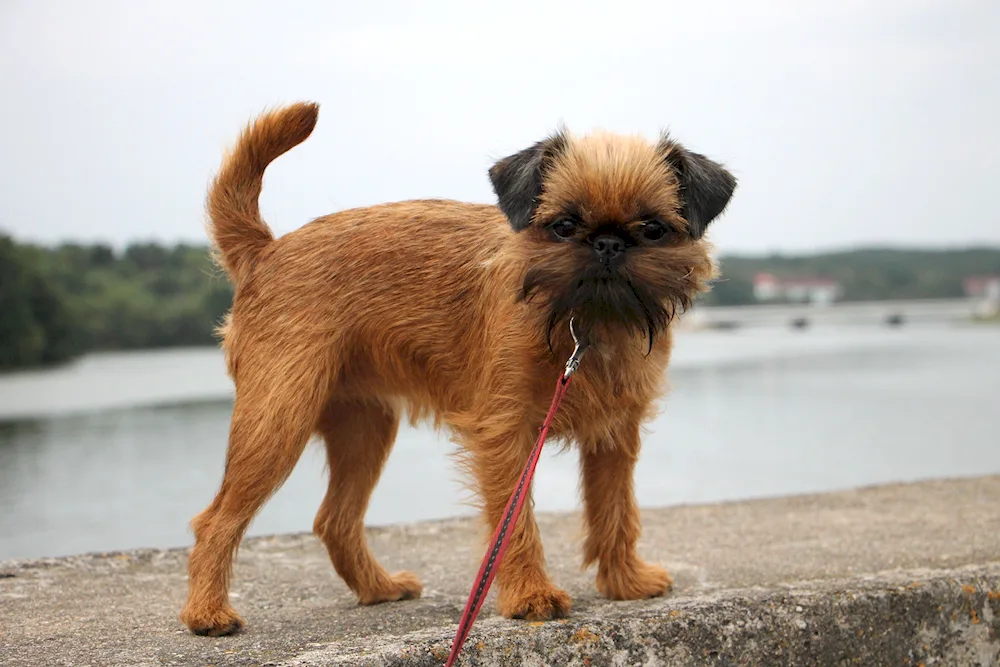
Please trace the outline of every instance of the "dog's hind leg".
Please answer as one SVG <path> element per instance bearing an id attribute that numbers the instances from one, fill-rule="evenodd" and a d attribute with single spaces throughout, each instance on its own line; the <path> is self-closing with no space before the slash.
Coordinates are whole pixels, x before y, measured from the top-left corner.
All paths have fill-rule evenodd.
<path id="1" fill-rule="evenodd" d="M 356 593 L 362 605 L 419 597 L 423 586 L 411 572 L 387 573 L 370 552 L 364 536 L 364 516 L 371 496 L 395 440 L 400 418 L 391 407 L 375 402 L 334 401 L 327 405 L 317 427 L 325 441 L 330 473 L 329 487 L 314 522 L 314 531 L 324 543 L 335 569 L 352 591 Z"/>
<path id="2" fill-rule="evenodd" d="M 314 429 L 330 384 L 328 368 L 312 346 L 301 344 L 293 353 L 266 355 L 253 359 L 241 359 L 224 476 L 221 486 L 212 504 L 192 521 L 196 541 L 189 559 L 189 593 L 180 619 L 195 633 L 215 636 L 229 634 L 239 629 L 244 623 L 229 604 L 228 588 L 235 552 L 252 518 L 291 473 Z"/>

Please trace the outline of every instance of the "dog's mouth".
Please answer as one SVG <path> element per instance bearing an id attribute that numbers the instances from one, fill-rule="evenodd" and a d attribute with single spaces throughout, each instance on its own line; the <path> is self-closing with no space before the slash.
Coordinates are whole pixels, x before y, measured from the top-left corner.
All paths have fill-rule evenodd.
<path id="1" fill-rule="evenodd" d="M 530 302 L 536 295 L 543 294 L 547 300 L 549 311 L 546 336 L 550 349 L 552 331 L 572 317 L 583 333 L 604 330 L 614 336 L 617 329 L 631 335 L 640 334 L 647 338 L 648 344 L 647 354 L 651 351 L 656 337 L 664 332 L 677 313 L 690 305 L 690 298 L 686 294 L 656 289 L 639 280 L 625 268 L 598 265 L 591 267 L 579 274 L 567 285 L 564 277 L 561 282 L 543 266 L 533 267 L 525 275 L 520 298 Z"/>

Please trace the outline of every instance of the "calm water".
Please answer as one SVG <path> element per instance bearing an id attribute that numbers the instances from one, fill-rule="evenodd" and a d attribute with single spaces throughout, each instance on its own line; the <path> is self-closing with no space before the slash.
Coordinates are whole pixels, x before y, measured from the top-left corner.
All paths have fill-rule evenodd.
<path id="1" fill-rule="evenodd" d="M 650 428 L 637 474 L 637 493 L 643 506 L 657 506 L 814 491 L 920 478 L 1000 473 L 1000 327 L 925 327 L 894 330 L 875 328 L 683 333 L 679 334 L 670 394 L 661 417 Z M 0 559 L 45 556 L 146 546 L 190 545 L 189 519 L 210 501 L 221 478 L 231 404 L 231 387 L 216 349 L 196 349 L 92 356 L 59 370 L 0 376 Z M 445 437 L 426 429 L 403 429 L 368 512 L 368 523 L 379 524 L 437 518 L 470 512 L 447 454 L 452 447 Z M 252 534 L 309 530 L 325 488 L 322 449 L 313 444 L 291 477 L 250 528 Z M 539 511 L 577 508 L 576 456 L 552 452 L 540 461 L 535 489 Z"/>

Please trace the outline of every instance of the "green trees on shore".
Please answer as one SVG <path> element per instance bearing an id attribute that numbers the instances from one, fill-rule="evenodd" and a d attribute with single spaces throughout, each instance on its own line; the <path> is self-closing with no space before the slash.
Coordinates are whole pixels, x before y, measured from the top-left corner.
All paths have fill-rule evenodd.
<path id="1" fill-rule="evenodd" d="M 74 322 L 64 299 L 58 294 L 51 281 L 34 265 L 29 256 L 8 237 L 0 236 L 0 369 L 57 363 L 73 356 L 80 349 L 74 334 Z"/>
<path id="2" fill-rule="evenodd" d="M 7 236 L 0 236 L 0 370 L 60 363 L 84 352 L 215 344 L 213 330 L 232 301 L 232 289 L 224 275 L 212 264 L 206 247 L 183 245 L 169 247 L 153 243 L 131 245 L 119 253 L 107 246 L 67 244 L 52 248 L 17 243 Z"/>
<path id="3" fill-rule="evenodd" d="M 105 245 L 64 244 L 54 248 L 20 243 L 0 233 L 0 370 L 58 364 L 85 352 L 215 344 L 214 329 L 231 303 L 232 289 L 225 276 L 213 265 L 205 246 L 182 245 L 166 246 L 154 243 L 132 244 L 119 252 Z M 840 282 L 844 300 L 857 300 L 961 297 L 964 279 L 971 274 L 1000 274 L 1000 249 L 921 251 L 889 249 L 868 249 L 806 256 L 720 257 L 722 278 L 702 301 L 707 305 L 753 304 L 753 277 L 760 271 L 782 277 L 822 276 Z"/>
<path id="4" fill-rule="evenodd" d="M 705 304 L 737 305 L 753 303 L 753 277 L 763 271 L 782 278 L 822 277 L 838 281 L 842 290 L 841 301 L 860 301 L 912 299 L 958 298 L 964 295 L 963 281 L 972 274 L 1000 274 L 1000 248 L 976 248 L 949 250 L 918 250 L 883 248 L 862 249 L 809 255 L 776 255 L 756 257 L 738 256 L 721 256 L 720 261 L 722 277 L 713 290 L 704 300 Z"/>

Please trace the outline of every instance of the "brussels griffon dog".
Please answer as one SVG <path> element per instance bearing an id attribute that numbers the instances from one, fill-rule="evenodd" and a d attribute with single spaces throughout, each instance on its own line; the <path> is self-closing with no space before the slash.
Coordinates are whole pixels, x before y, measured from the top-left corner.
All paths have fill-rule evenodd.
<path id="1" fill-rule="evenodd" d="M 224 161 L 207 197 L 209 229 L 218 260 L 235 285 L 234 302 L 219 331 L 236 393 L 223 480 L 215 498 L 192 522 L 196 542 L 189 558 L 189 594 L 180 618 L 196 634 L 221 635 L 237 631 L 244 622 L 229 604 L 228 588 L 234 554 L 251 519 L 289 475 L 312 435 L 321 436 L 329 462 L 329 485 L 313 525 L 337 572 L 364 605 L 417 597 L 423 586 L 412 572 L 387 573 L 367 548 L 363 522 L 369 499 L 392 447 L 403 411 L 414 422 L 427 418 L 453 435 L 490 532 L 499 520 L 544 418 L 555 385 L 573 348 L 569 317 L 588 343 L 588 351 L 550 434 L 579 448 L 586 533 L 582 560 L 596 566 L 596 586 L 609 599 L 628 600 L 663 595 L 673 584 L 666 570 L 643 560 L 635 549 L 641 526 L 631 478 L 640 452 L 640 431 L 661 391 L 671 348 L 671 322 L 715 276 L 704 231 L 726 209 L 737 181 L 723 166 L 663 135 L 656 142 L 604 133 L 576 137 L 563 130 L 491 166 L 489 173 L 498 206 L 438 200 L 407 201 L 344 211 L 323 217 L 275 239 L 257 209 L 267 164 L 309 137 L 318 119 L 318 105 L 301 103 L 265 113 L 248 126 Z M 550 580 L 530 502 L 524 508 L 497 576 L 499 612 L 507 617 L 542 620 L 566 615 L 572 599 Z"/>

